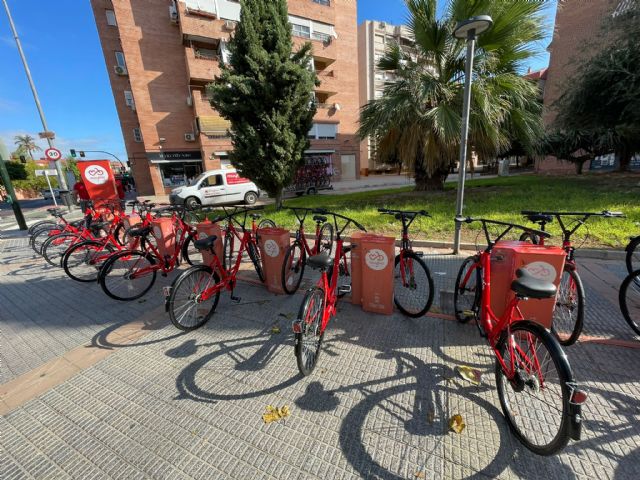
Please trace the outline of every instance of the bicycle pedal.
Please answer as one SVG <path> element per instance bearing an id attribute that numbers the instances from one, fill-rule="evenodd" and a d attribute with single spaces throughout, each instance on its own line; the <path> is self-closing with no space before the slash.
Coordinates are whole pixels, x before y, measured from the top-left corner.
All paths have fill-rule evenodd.
<path id="1" fill-rule="evenodd" d="M 231 295 L 230 299 L 236 303 L 238 303 L 242 300 L 241 297 L 237 297 L 233 295 Z"/>
<path id="2" fill-rule="evenodd" d="M 345 285 L 338 287 L 338 289 L 337 290 L 339 295 L 345 295 L 351 293 L 352 289 L 351 285 Z"/>

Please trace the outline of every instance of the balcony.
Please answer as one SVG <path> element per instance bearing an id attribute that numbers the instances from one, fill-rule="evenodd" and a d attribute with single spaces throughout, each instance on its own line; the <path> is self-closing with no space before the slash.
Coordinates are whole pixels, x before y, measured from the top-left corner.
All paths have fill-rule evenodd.
<path id="1" fill-rule="evenodd" d="M 326 65 L 329 65 L 336 61 L 337 57 L 336 39 L 332 37 L 330 41 L 322 41 L 310 38 L 293 36 L 294 50 L 301 48 L 306 42 L 310 42 L 312 45 L 312 50 L 314 59 Z"/>
<path id="2" fill-rule="evenodd" d="M 334 69 L 328 70 L 316 71 L 319 81 L 321 82 L 320 86 L 316 87 L 315 90 L 317 93 L 327 98 L 338 93 L 337 75 Z"/>
<path id="3" fill-rule="evenodd" d="M 187 8 L 186 4 L 182 2 L 177 2 L 180 29 L 184 39 L 205 42 L 220 38 L 227 39 L 232 31 L 228 24 L 224 20 L 218 19 L 216 14 Z"/>
<path id="4" fill-rule="evenodd" d="M 220 74 L 219 58 L 216 50 L 210 49 L 185 47 L 185 52 L 188 74 L 190 79 L 203 82 L 210 82 L 214 80 L 214 78 Z"/>

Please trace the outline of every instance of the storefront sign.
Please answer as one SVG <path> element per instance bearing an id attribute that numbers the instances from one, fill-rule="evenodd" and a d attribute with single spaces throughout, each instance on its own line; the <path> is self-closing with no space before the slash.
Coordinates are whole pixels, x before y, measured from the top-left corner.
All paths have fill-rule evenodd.
<path id="1" fill-rule="evenodd" d="M 183 151 L 181 152 L 146 152 L 147 157 L 151 163 L 166 163 L 170 162 L 193 161 L 202 161 L 201 151 Z"/>

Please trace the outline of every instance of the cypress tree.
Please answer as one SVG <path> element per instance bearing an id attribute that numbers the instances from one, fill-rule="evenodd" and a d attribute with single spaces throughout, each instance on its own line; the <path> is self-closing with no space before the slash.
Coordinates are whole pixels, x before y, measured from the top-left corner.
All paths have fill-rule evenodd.
<path id="1" fill-rule="evenodd" d="M 309 42 L 294 53 L 286 0 L 241 0 L 241 16 L 234 35 L 228 44 L 230 59 L 221 65 L 221 74 L 208 88 L 212 106 L 231 123 L 231 138 L 234 149 L 230 156 L 230 161 L 243 177 L 249 178 L 276 200 L 277 208 L 281 207 L 283 188 L 292 182 L 296 169 L 303 161 L 303 155 L 309 144 L 307 136 L 312 124 L 316 109 L 313 99 L 313 87 L 318 84 L 317 76 L 309 67 L 312 61 L 311 46 Z"/>

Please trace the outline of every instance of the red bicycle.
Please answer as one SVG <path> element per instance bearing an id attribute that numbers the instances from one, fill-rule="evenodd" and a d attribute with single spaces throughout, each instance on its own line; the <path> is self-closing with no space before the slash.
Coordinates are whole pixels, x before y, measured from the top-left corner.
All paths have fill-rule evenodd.
<path id="1" fill-rule="evenodd" d="M 333 260 L 327 253 L 321 253 L 307 258 L 307 263 L 310 267 L 321 271 L 321 277 L 315 286 L 308 290 L 302 302 L 297 319 L 293 323 L 293 330 L 295 334 L 295 352 L 298 368 L 301 374 L 306 376 L 311 374 L 317 363 L 325 330 L 330 319 L 337 313 L 337 299 L 351 291 L 351 285 L 344 280 L 350 280 L 350 272 L 347 254 L 352 247 L 343 247 L 343 241 L 342 234 L 351 223 L 366 233 L 366 229 L 353 219 L 321 209 L 315 209 L 313 213 L 333 217 L 336 234 L 336 246 Z M 346 222 L 342 227 L 338 227 L 338 218 Z"/>
<path id="2" fill-rule="evenodd" d="M 126 249 L 113 254 L 103 263 L 98 276 L 98 280 L 103 291 L 111 298 L 122 301 L 129 301 L 142 297 L 151 289 L 156 279 L 157 271 L 166 276 L 179 266 L 186 245 L 186 239 L 195 235 L 194 229 L 183 220 L 184 206 L 171 206 L 153 210 L 158 214 L 172 212 L 174 242 L 169 252 L 161 253 L 160 247 L 147 239 L 152 232 L 152 225 L 133 229 L 128 232 L 131 237 L 141 237 L 141 250 Z"/>
<path id="3" fill-rule="evenodd" d="M 400 253 L 395 257 L 394 284 L 394 302 L 401 312 L 407 316 L 415 318 L 423 316 L 429 309 L 433 301 L 434 291 L 434 284 L 428 267 L 422 259 L 422 252 L 417 252 L 412 249 L 409 233 L 409 228 L 418 216 L 430 216 L 426 211 L 410 211 L 394 210 L 381 208 L 377 210 L 383 214 L 391 215 L 402 222 L 402 232 Z"/>
<path id="4" fill-rule="evenodd" d="M 582 332 L 584 320 L 586 296 L 582 282 L 577 270 L 577 264 L 575 260 L 575 248 L 572 244 L 571 237 L 591 217 L 598 216 L 608 218 L 619 218 L 623 216 L 621 212 L 571 212 L 531 211 L 525 210 L 520 213 L 532 222 L 538 224 L 542 232 L 546 231 L 546 225 L 552 222 L 555 216 L 564 236 L 562 246 L 567 255 L 557 295 L 556 304 L 553 315 L 552 332 L 558 339 L 562 345 L 568 346 L 574 344 Z M 529 241 L 534 244 L 545 245 L 544 237 L 525 232 L 521 235 L 520 240 Z M 573 222 L 568 225 L 562 217 L 579 217 Z"/>
<path id="5" fill-rule="evenodd" d="M 333 236 L 334 230 L 332 225 L 327 222 L 327 217 L 320 215 L 314 215 L 313 219 L 316 223 L 314 247 L 310 247 L 305 235 L 304 226 L 305 220 L 308 215 L 314 209 L 299 207 L 286 207 L 294 212 L 299 224 L 294 241 L 290 246 L 284 256 L 282 267 L 282 288 L 288 294 L 293 294 L 298 290 L 304 273 L 307 257 L 323 253 L 330 255 L 333 243 Z"/>
<path id="6" fill-rule="evenodd" d="M 225 289 L 231 292 L 231 300 L 240 301 L 240 297 L 235 297 L 233 293 L 244 253 L 246 252 L 254 264 L 257 273 L 261 277 L 262 270 L 259 259 L 254 255 L 258 250 L 254 230 L 245 228 L 247 218 L 254 209 L 239 209 L 212 220 L 218 222 L 226 219 L 229 225 L 227 233 L 239 238 L 240 244 L 233 264 L 222 262 L 215 253 L 214 246 L 218 236 L 213 235 L 203 239 L 195 241 L 195 247 L 201 251 L 209 251 L 211 255 L 211 260 L 208 264 L 196 265 L 182 273 L 165 292 L 165 305 L 172 322 L 178 329 L 188 331 L 196 329 L 205 324 L 213 315 L 217 306 L 221 291 Z M 242 236 L 237 232 L 234 223 L 241 230 Z"/>
<path id="7" fill-rule="evenodd" d="M 529 450 L 541 455 L 551 455 L 563 449 L 570 439 L 579 440 L 581 432 L 581 405 L 587 400 L 587 395 L 576 383 L 568 360 L 556 338 L 540 325 L 524 319 L 518 305 L 521 300 L 553 298 L 556 294 L 555 285 L 537 279 L 524 269 L 519 269 L 510 288 L 517 294 L 509 303 L 502 317 L 498 318 L 491 308 L 491 253 L 495 244 L 514 228 L 523 230 L 541 237 L 549 237 L 548 233 L 513 224 L 478 218 L 456 218 L 456 222 L 481 222 L 487 242 L 487 248 L 463 262 L 456 280 L 454 298 L 456 317 L 463 322 L 475 318 L 481 336 L 486 338 L 496 358 L 495 373 L 498 394 L 503 412 L 513 433 Z M 488 224 L 504 227 L 504 231 L 494 239 L 489 235 Z"/>

